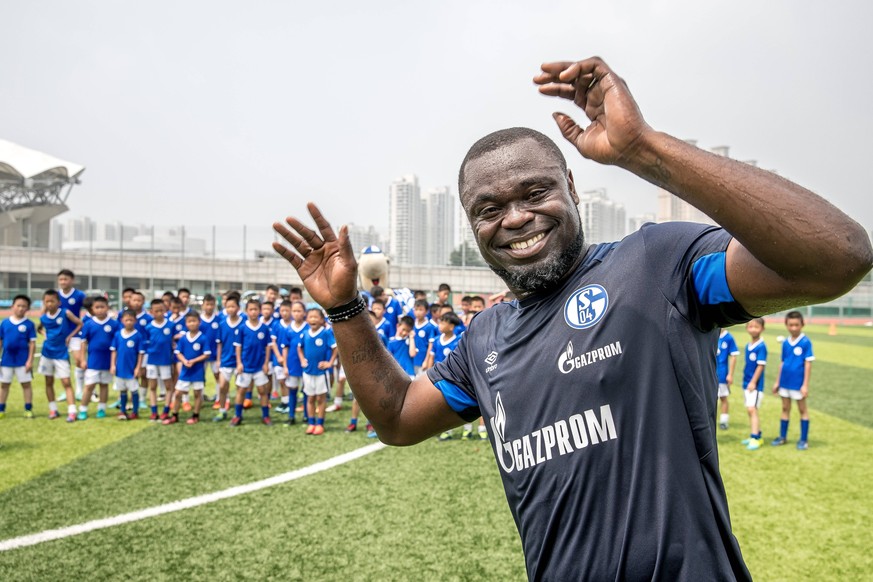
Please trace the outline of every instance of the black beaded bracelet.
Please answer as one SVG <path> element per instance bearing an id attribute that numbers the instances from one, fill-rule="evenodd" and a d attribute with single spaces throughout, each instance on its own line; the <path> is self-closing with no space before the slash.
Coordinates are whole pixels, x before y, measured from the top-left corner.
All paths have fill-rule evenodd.
<path id="1" fill-rule="evenodd" d="M 367 303 L 359 292 L 353 300 L 346 304 L 331 308 L 326 310 L 328 318 L 331 323 L 335 323 L 348 320 L 357 315 L 363 312 L 367 309 Z"/>

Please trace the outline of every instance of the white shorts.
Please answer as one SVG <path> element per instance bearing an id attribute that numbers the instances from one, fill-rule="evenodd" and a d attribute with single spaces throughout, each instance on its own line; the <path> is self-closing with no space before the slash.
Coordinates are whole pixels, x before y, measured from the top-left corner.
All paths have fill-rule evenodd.
<path id="1" fill-rule="evenodd" d="M 146 377 L 151 380 L 156 379 L 169 380 L 172 376 L 171 365 L 146 365 Z"/>
<path id="2" fill-rule="evenodd" d="M 229 384 L 236 376 L 236 367 L 220 367 L 219 372 L 220 376 L 226 380 Z"/>
<path id="3" fill-rule="evenodd" d="M 213 374 L 214 378 L 218 376 L 220 370 L 219 366 L 219 362 L 217 360 L 213 360 L 207 362 L 209 368 Z"/>
<path id="4" fill-rule="evenodd" d="M 122 378 L 116 377 L 114 386 L 116 391 L 138 391 L 139 385 L 137 378 Z"/>
<path id="5" fill-rule="evenodd" d="M 71 369 L 69 360 L 57 359 L 52 359 L 44 357 L 40 357 L 40 362 L 38 367 L 38 371 L 41 375 L 55 377 L 61 379 L 70 379 Z"/>
<path id="6" fill-rule="evenodd" d="M 205 382 L 198 382 L 184 381 L 180 380 L 176 382 L 175 390 L 182 393 L 188 393 L 189 389 L 196 391 L 203 391 Z"/>
<path id="7" fill-rule="evenodd" d="M 339 365 L 337 368 L 337 376 L 339 380 L 346 380 L 346 375 L 342 366 L 343 365 Z"/>
<path id="8" fill-rule="evenodd" d="M 279 381 L 284 381 L 287 376 L 284 366 L 277 365 L 272 367 L 273 376 Z"/>
<path id="9" fill-rule="evenodd" d="M 145 353 L 142 354 L 141 371 L 145 372 L 148 362 L 148 355 Z"/>
<path id="10" fill-rule="evenodd" d="M 295 389 L 301 386 L 301 376 L 292 376 L 290 375 L 285 378 L 285 386 L 292 389 Z"/>
<path id="11" fill-rule="evenodd" d="M 800 389 L 788 389 L 780 387 L 778 391 L 779 396 L 783 398 L 789 398 L 792 400 L 798 401 L 804 398 Z"/>
<path id="12" fill-rule="evenodd" d="M 306 396 L 315 396 L 329 393 L 329 378 L 327 374 L 314 375 L 303 373 L 302 379 L 303 381 L 303 391 Z"/>
<path id="13" fill-rule="evenodd" d="M 72 353 L 72 352 L 76 352 L 81 349 L 82 339 L 78 337 L 74 337 L 70 339 L 68 346 L 68 351 Z"/>
<path id="14" fill-rule="evenodd" d="M 730 392 L 730 386 L 725 383 L 718 383 L 718 398 L 725 398 L 729 396 Z"/>
<path id="15" fill-rule="evenodd" d="M 85 386 L 100 384 L 108 384 L 112 382 L 112 376 L 108 370 L 85 369 Z"/>
<path id="16" fill-rule="evenodd" d="M 238 375 L 236 379 L 236 386 L 239 388 L 247 388 L 254 382 L 255 387 L 260 387 L 269 384 L 269 377 L 262 371 L 251 373 L 243 373 Z"/>
<path id="17" fill-rule="evenodd" d="M 27 372 L 24 366 L 19 366 L 17 367 L 0 367 L 0 383 L 7 384 L 11 383 L 14 375 L 20 383 L 32 382 L 32 374 Z"/>
<path id="18" fill-rule="evenodd" d="M 416 376 L 421 372 L 422 366 L 414 366 L 414 376 Z"/>
<path id="19" fill-rule="evenodd" d="M 744 389 L 745 408 L 760 408 L 763 398 L 763 392 L 757 390 L 749 391 Z"/>

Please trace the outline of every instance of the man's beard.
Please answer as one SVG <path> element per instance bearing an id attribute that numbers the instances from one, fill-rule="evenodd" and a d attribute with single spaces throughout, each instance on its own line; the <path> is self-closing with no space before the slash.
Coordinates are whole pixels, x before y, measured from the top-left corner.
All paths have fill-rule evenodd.
<path id="1" fill-rule="evenodd" d="M 515 267 L 511 271 L 489 265 L 492 271 L 502 279 L 510 289 L 527 295 L 547 290 L 555 286 L 566 276 L 568 271 L 579 257 L 585 247 L 584 234 L 580 227 L 578 236 L 556 257 L 547 259 L 546 261 L 530 265 Z"/>

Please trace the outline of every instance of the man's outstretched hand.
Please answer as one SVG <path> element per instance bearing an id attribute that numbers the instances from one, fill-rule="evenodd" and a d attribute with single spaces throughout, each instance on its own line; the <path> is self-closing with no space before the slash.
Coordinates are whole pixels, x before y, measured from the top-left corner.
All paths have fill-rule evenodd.
<path id="1" fill-rule="evenodd" d="M 292 246 L 293 250 L 277 242 L 273 242 L 273 248 L 295 268 L 313 300 L 326 309 L 346 304 L 355 298 L 357 290 L 357 265 L 348 235 L 347 226 L 341 226 L 338 236 L 314 203 L 308 203 L 307 207 L 320 233 L 315 232 L 293 217 L 286 217 L 287 226 L 278 222 L 273 224 L 273 229 Z"/>
<path id="2" fill-rule="evenodd" d="M 572 101 L 584 111 L 590 122 L 586 128 L 580 127 L 571 117 L 558 112 L 553 115 L 564 137 L 573 144 L 584 157 L 606 164 L 622 165 L 623 161 L 633 156 L 635 147 L 643 136 L 652 130 L 646 123 L 624 81 L 619 77 L 598 56 L 576 62 L 563 61 L 542 64 L 542 72 L 534 78 L 540 92 L 546 95 L 561 97 Z"/>

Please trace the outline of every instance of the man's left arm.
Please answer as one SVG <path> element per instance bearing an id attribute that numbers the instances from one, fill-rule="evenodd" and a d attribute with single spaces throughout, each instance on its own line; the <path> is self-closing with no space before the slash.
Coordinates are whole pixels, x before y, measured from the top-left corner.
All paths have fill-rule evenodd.
<path id="1" fill-rule="evenodd" d="M 727 283 L 735 300 L 749 313 L 764 314 L 795 306 L 830 300 L 850 290 L 873 267 L 873 249 L 864 228 L 820 196 L 771 172 L 701 150 L 681 140 L 651 128 L 646 123 L 626 85 L 602 60 L 596 57 L 582 61 L 543 64 L 543 72 L 534 79 L 542 93 L 570 99 L 582 108 L 591 122 L 584 130 L 566 115 L 557 112 L 554 117 L 563 134 L 586 158 L 623 168 L 672 193 L 703 211 L 733 236 L 726 252 L 725 267 Z"/>

